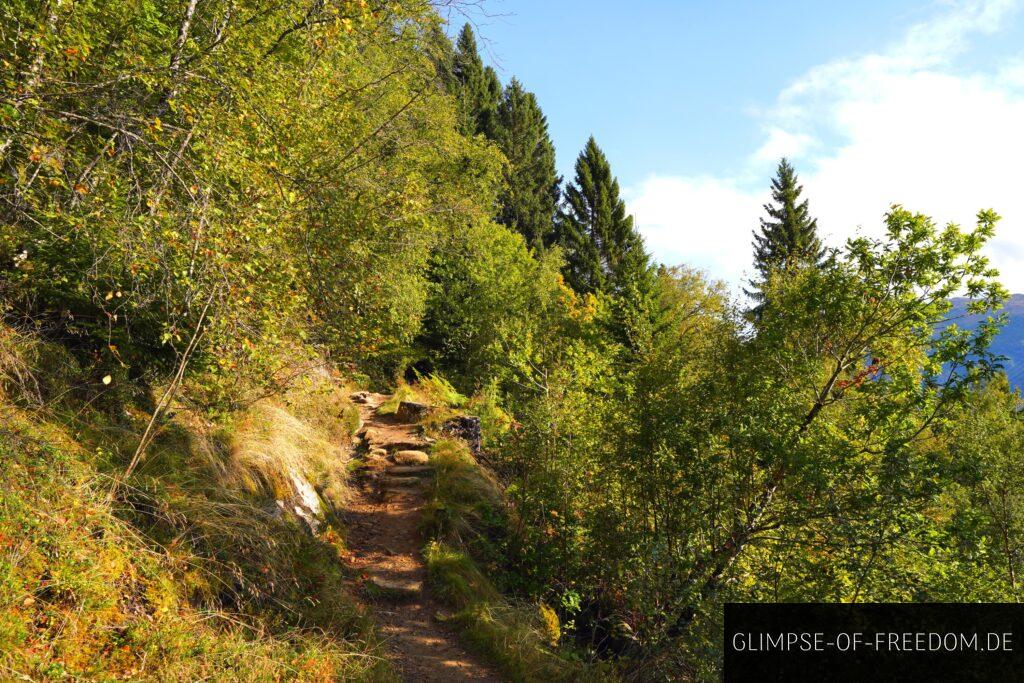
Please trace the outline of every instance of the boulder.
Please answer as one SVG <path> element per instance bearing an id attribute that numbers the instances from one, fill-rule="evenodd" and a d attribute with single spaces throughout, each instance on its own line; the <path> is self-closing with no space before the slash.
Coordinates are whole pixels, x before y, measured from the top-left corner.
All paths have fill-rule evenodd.
<path id="1" fill-rule="evenodd" d="M 299 472 L 292 470 L 289 474 L 293 490 L 287 499 L 275 501 L 277 506 L 281 511 L 293 513 L 305 523 L 311 532 L 316 533 L 321 523 L 324 513 L 322 501 L 312 484 Z"/>
<path id="2" fill-rule="evenodd" d="M 482 431 L 479 417 L 473 416 L 457 416 L 446 421 L 441 430 L 445 435 L 465 440 L 474 456 L 479 455 L 482 449 Z"/>
<path id="3" fill-rule="evenodd" d="M 410 401 L 401 401 L 396 412 L 396 417 L 402 421 L 414 423 L 423 419 L 433 411 L 434 407 L 422 403 Z"/>

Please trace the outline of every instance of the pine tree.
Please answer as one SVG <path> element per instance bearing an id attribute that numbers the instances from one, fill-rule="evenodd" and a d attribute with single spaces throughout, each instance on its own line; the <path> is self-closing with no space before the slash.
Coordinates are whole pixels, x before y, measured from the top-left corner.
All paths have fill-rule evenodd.
<path id="1" fill-rule="evenodd" d="M 764 304 L 763 286 L 773 271 L 819 265 L 826 253 L 817 234 L 817 219 L 810 217 L 808 200 L 799 201 L 803 189 L 791 164 L 784 157 L 778 165 L 776 175 L 772 182 L 772 203 L 763 205 L 768 217 L 760 219 L 760 235 L 755 230 L 753 243 L 755 264 L 759 278 L 750 281 L 751 290 L 746 290 L 747 295 L 760 303 L 754 308 L 755 315 Z"/>
<path id="2" fill-rule="evenodd" d="M 513 78 L 505 90 L 496 111 L 492 135 L 509 162 L 506 187 L 499 199 L 500 203 L 497 219 L 501 223 L 521 233 L 529 246 L 537 248 L 550 244 L 553 238 L 554 220 L 557 209 L 560 179 L 557 174 L 554 148 L 548 133 L 547 121 L 533 94 L 524 90 L 518 80 Z"/>
<path id="3" fill-rule="evenodd" d="M 574 182 L 566 187 L 564 207 L 560 214 L 557 227 L 558 241 L 566 251 L 566 276 L 570 285 L 579 292 L 602 291 L 612 293 L 624 292 L 631 284 L 649 280 L 650 262 L 641 237 L 634 227 L 632 216 L 627 216 L 625 204 L 619 195 L 619 184 L 613 176 L 607 159 L 592 136 L 576 161 Z"/>
<path id="4" fill-rule="evenodd" d="M 424 51 L 426 55 L 434 65 L 438 89 L 449 94 L 458 95 L 460 84 L 454 73 L 455 65 L 455 49 L 451 40 L 445 32 L 443 26 L 439 23 L 431 23 L 427 29 L 424 42 Z"/>
<path id="5" fill-rule="evenodd" d="M 490 136 L 496 111 L 501 95 L 501 84 L 496 72 L 489 66 L 485 67 L 478 52 L 476 40 L 471 27 L 467 22 L 458 36 L 453 63 L 453 74 L 458 84 L 458 96 L 460 107 L 460 127 L 463 133 L 470 135 L 481 133 Z"/>

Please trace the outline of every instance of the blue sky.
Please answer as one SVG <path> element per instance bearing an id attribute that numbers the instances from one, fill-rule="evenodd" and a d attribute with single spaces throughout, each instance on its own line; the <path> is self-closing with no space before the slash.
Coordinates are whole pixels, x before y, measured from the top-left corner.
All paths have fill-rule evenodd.
<path id="1" fill-rule="evenodd" d="M 479 12 L 470 15 L 480 35 L 481 51 L 506 83 L 513 74 L 537 95 L 546 114 L 559 156 L 560 172 L 569 175 L 575 157 L 591 132 L 614 161 L 614 169 L 622 182 L 629 185 L 652 173 L 725 173 L 750 147 L 759 144 L 759 132 L 750 110 L 767 105 L 792 77 L 817 64 L 848 53 L 885 44 L 899 35 L 899 27 L 923 13 L 921 2 L 867 0 L 855 3 L 806 2 L 690 2 L 643 0 L 626 6 L 620 1 L 495 0 L 484 5 L 489 16 Z"/>
<path id="2" fill-rule="evenodd" d="M 857 230 L 876 234 L 886 207 L 896 201 L 945 221 L 968 223 L 979 208 L 993 207 L 1006 217 L 991 255 L 1014 291 L 1024 291 L 1024 24 L 1023 0 L 859 0 L 855 2 L 716 2 L 577 0 L 488 0 L 471 17 L 480 35 L 481 50 L 506 82 L 514 74 L 536 95 L 548 118 L 561 172 L 569 177 L 576 154 L 592 132 L 607 153 L 650 249 L 659 260 L 696 266 L 736 287 L 749 269 L 749 243 L 775 162 L 783 153 L 795 161 L 826 239 L 837 245 Z"/>

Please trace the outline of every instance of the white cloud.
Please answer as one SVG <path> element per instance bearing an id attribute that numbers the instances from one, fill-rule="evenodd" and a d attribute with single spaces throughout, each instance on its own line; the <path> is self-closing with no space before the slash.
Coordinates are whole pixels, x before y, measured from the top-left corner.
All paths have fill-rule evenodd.
<path id="1" fill-rule="evenodd" d="M 745 284 L 745 271 L 749 270 L 752 235 L 751 225 L 757 225 L 757 218 L 768 196 L 767 190 L 761 196 L 738 189 L 728 181 L 711 177 L 688 178 L 678 177 L 651 177 L 636 188 L 629 188 L 625 193 L 625 199 L 645 238 L 647 246 L 660 261 L 673 265 L 684 263 L 703 269 L 714 277 L 735 285 Z"/>
<path id="2" fill-rule="evenodd" d="M 769 132 L 767 141 L 754 153 L 753 158 L 758 161 L 776 162 L 783 157 L 799 157 L 813 144 L 813 139 L 810 135 L 802 133 L 792 133 L 778 127 L 772 127 Z"/>
<path id="3" fill-rule="evenodd" d="M 752 229 L 757 225 L 775 159 L 793 156 L 822 233 L 832 245 L 839 245 L 861 225 L 868 234 L 880 233 L 883 213 L 893 202 L 930 215 L 941 223 L 952 221 L 970 226 L 978 209 L 995 208 L 1004 218 L 989 252 L 1011 290 L 1024 291 L 1024 79 L 1024 60 L 1016 54 L 988 71 L 967 71 L 956 60 L 970 50 L 970 40 L 992 33 L 1007 21 L 1017 3 L 1010 0 L 958 3 L 936 19 L 909 28 L 902 41 L 880 53 L 845 59 L 814 67 L 783 90 L 772 108 L 762 115 L 766 138 L 735 177 L 652 177 L 627 192 L 627 200 L 655 256 L 664 262 L 690 262 L 737 287 L 743 272 L 750 269 Z M 761 178 L 754 187 L 746 179 Z"/>

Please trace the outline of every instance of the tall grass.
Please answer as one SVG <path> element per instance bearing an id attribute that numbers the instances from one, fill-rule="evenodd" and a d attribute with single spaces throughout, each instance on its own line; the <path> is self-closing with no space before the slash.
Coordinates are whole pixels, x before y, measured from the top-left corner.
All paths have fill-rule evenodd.
<path id="1" fill-rule="evenodd" d="M 316 536 L 274 502 L 275 497 L 293 495 L 293 472 L 311 482 L 327 503 L 345 500 L 343 441 L 355 430 L 343 390 L 322 377 L 216 424 L 179 404 L 138 470 L 113 499 L 109 494 L 111 477 L 132 451 L 146 417 L 144 405 L 116 404 L 108 393 L 103 411 L 76 391 L 49 392 L 46 410 L 10 395 L 0 398 L 0 639 L 0 680 L 146 680 L 163 681 L 396 680 L 368 616 L 349 590 L 354 583 L 337 557 L 342 536 L 327 523 Z M 52 369 L 36 366 L 25 364 L 46 390 Z M 89 383 L 81 376 L 62 379 L 69 388 Z M 18 349 L 26 359 L 47 349 Z"/>
<path id="2" fill-rule="evenodd" d="M 69 435 L 38 427 L 24 415 L 3 405 L 0 411 L 5 426 L 0 434 L 0 458 L 5 464 L 0 482 L 0 680 L 39 679 L 192 681 L 197 680 L 391 680 L 391 675 L 368 626 L 344 591 L 340 573 L 330 578 L 330 555 L 315 548 L 325 545 L 294 526 L 261 519 L 257 509 L 221 502 L 200 506 L 198 496 L 186 505 L 170 496 L 153 499 L 157 513 L 181 530 L 158 543 L 150 531 L 121 519 L 106 494 L 109 481 L 89 464 L 90 456 Z M 313 623 L 313 609 L 301 620 L 284 601 L 272 609 L 254 595 L 245 595 L 244 564 L 257 534 L 263 535 L 264 562 L 272 562 L 293 553 L 305 560 L 290 567 L 290 580 L 311 584 L 322 579 L 333 591 L 309 595 L 322 609 L 338 610 L 335 624 Z M 223 553 L 217 556 L 202 548 L 196 535 L 204 535 L 209 542 L 222 533 Z M 286 600 L 285 592 L 267 592 L 265 600 Z M 279 566 L 270 582 L 285 574 Z M 304 582 L 302 572 L 314 574 Z"/>

